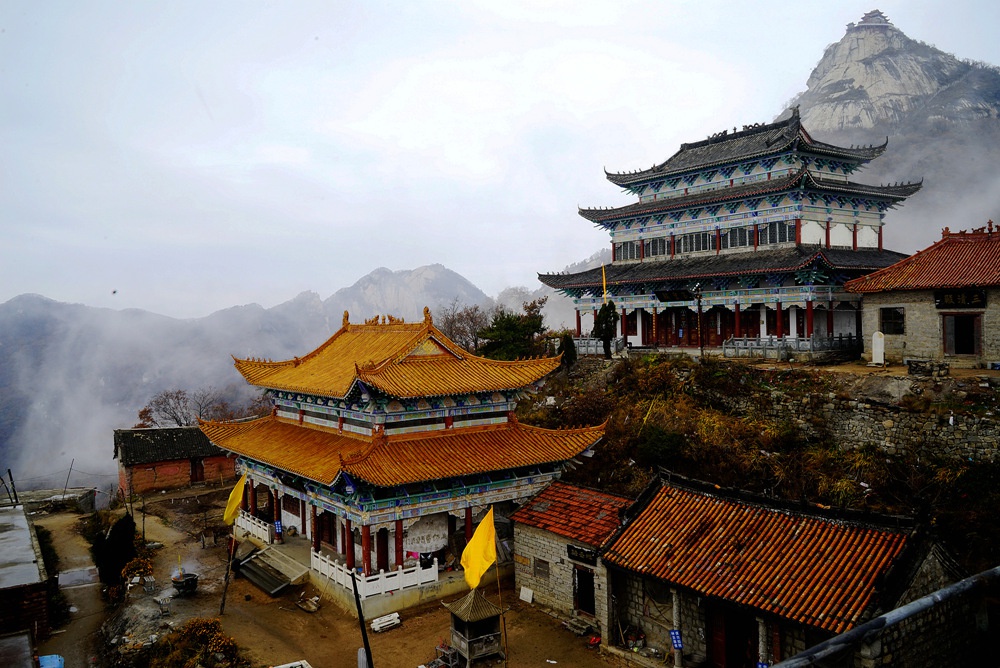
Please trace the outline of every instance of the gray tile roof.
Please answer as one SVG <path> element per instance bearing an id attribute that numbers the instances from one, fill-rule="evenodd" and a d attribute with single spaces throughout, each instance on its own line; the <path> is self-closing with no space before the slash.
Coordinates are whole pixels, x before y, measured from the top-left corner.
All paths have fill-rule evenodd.
<path id="1" fill-rule="evenodd" d="M 788 119 L 769 124 L 759 125 L 738 132 L 715 135 L 700 142 L 682 144 L 680 150 L 664 162 L 647 169 L 622 173 L 606 173 L 608 180 L 617 185 L 625 186 L 659 178 L 665 178 L 712 167 L 786 152 L 794 148 L 801 151 L 866 162 L 882 154 L 886 148 L 888 139 L 882 146 L 842 147 L 814 140 L 801 125 L 798 110 L 796 107 Z"/>
<path id="2" fill-rule="evenodd" d="M 624 264 L 613 264 L 605 266 L 606 280 L 608 287 L 631 285 L 653 286 L 659 284 L 707 279 L 720 276 L 735 276 L 789 272 L 808 268 L 814 264 L 848 272 L 869 272 L 891 265 L 908 256 L 893 251 L 870 249 L 828 249 L 816 246 L 799 245 L 753 251 L 730 252 L 717 255 L 711 254 L 678 259 Z M 539 274 L 538 278 L 544 284 L 555 289 L 602 289 L 602 269 L 598 268 L 572 274 Z"/>
<path id="3" fill-rule="evenodd" d="M 187 427 L 135 429 L 120 429 L 114 431 L 114 457 L 120 460 L 122 465 L 130 466 L 155 462 L 217 456 L 225 456 L 225 452 L 211 443 L 198 426 Z"/>

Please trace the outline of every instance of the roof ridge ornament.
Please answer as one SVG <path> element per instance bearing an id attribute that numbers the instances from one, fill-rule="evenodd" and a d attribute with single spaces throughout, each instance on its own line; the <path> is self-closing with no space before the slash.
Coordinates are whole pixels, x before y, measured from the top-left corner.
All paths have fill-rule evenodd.
<path id="1" fill-rule="evenodd" d="M 349 325 L 349 313 L 346 309 L 343 313 L 342 327 L 347 328 Z"/>
<path id="2" fill-rule="evenodd" d="M 424 318 L 424 323 L 429 326 L 433 325 L 433 321 L 431 312 L 428 306 L 425 306 L 423 310 Z"/>

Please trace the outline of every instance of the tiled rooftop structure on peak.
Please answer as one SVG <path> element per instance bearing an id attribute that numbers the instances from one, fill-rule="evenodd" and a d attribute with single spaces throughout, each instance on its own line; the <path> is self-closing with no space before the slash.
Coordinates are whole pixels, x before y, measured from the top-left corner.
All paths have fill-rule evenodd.
<path id="1" fill-rule="evenodd" d="M 501 518 L 560 475 L 566 462 L 592 447 L 603 436 L 603 426 L 561 430 L 543 429 L 520 424 L 513 415 L 518 399 L 536 390 L 545 377 L 559 366 L 558 357 L 502 362 L 474 356 L 454 344 L 434 326 L 428 309 L 422 322 L 408 323 L 389 317 L 352 325 L 345 311 L 342 328 L 312 353 L 285 362 L 236 359 L 236 367 L 250 383 L 264 389 L 273 403 L 272 415 L 258 420 L 200 424 L 211 442 L 238 456 L 237 469 L 247 472 L 249 481 L 238 526 L 264 527 L 263 538 L 280 540 L 283 528 L 292 525 L 312 539 L 313 567 L 319 570 L 342 566 L 348 572 L 359 566 L 367 576 L 418 566 L 414 554 L 443 556 L 456 547 L 455 534 L 472 535 L 474 518 L 493 504 Z"/>
<path id="2" fill-rule="evenodd" d="M 704 333 L 699 342 L 714 347 L 731 337 L 811 337 L 817 335 L 859 334 L 858 297 L 842 290 L 845 281 L 885 267 L 906 256 L 883 249 L 882 232 L 886 212 L 920 189 L 920 183 L 871 186 L 851 180 L 853 174 L 884 152 L 886 146 L 843 147 L 817 141 L 802 127 L 797 107 L 786 120 L 720 132 L 702 141 L 683 145 L 670 159 L 643 171 L 607 174 L 608 179 L 639 199 L 625 207 L 580 210 L 580 215 L 611 233 L 612 265 L 574 274 L 541 274 L 538 279 L 575 300 L 578 336 L 588 331 L 606 295 L 622 310 L 621 334 L 633 346 L 698 346 L 697 299 L 705 309 Z"/>

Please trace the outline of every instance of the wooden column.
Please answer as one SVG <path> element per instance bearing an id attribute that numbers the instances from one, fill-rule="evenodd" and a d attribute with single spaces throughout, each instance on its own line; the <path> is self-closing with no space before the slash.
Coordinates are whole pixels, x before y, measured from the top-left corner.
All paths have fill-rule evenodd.
<path id="1" fill-rule="evenodd" d="M 361 530 L 362 536 L 362 565 L 365 576 L 368 576 L 372 574 L 371 552 L 371 526 L 366 524 L 362 526 Z"/>
<path id="2" fill-rule="evenodd" d="M 802 241 L 802 222 L 800 218 L 795 218 L 795 239 L 796 245 L 801 245 Z"/>
<path id="3" fill-rule="evenodd" d="M 255 517 L 257 512 L 257 504 L 256 483 L 252 480 L 248 481 L 250 491 L 249 496 L 250 514 Z"/>
<path id="4" fill-rule="evenodd" d="M 244 482 L 241 499 L 240 509 L 245 513 L 248 509 L 249 505 L 248 504 L 250 483 L 249 480 Z"/>
<path id="5" fill-rule="evenodd" d="M 395 561 L 395 566 L 397 570 L 403 567 L 404 561 L 403 538 L 403 521 L 400 519 L 395 520 L 394 533 Z"/>
<path id="6" fill-rule="evenodd" d="M 883 230 L 882 226 L 879 226 L 877 231 L 878 239 L 878 250 L 881 252 L 883 249 L 883 233 L 882 235 Z"/>
<path id="7" fill-rule="evenodd" d="M 828 305 L 827 312 L 827 332 L 828 336 L 832 337 L 834 333 L 834 306 L 833 301 L 830 301 Z"/>
<path id="8" fill-rule="evenodd" d="M 580 311 L 576 309 L 575 313 L 576 325 L 576 335 L 578 338 L 582 336 L 582 324 Z"/>
<path id="9" fill-rule="evenodd" d="M 784 336 L 782 304 L 779 300 L 776 304 L 776 335 L 779 339 Z"/>
<path id="10" fill-rule="evenodd" d="M 721 250 L 721 229 L 717 227 L 715 231 L 716 241 L 716 254 L 719 254 Z"/>
<path id="11" fill-rule="evenodd" d="M 858 247 L 858 243 L 857 239 L 858 235 L 858 226 L 856 222 L 852 229 L 852 249 L 856 251 Z"/>
<path id="12" fill-rule="evenodd" d="M 753 242 L 754 250 L 757 250 L 759 243 L 759 226 L 755 223 L 753 227 Z"/>
<path id="13" fill-rule="evenodd" d="M 626 313 L 626 309 L 622 306 L 620 319 L 621 323 L 621 334 L 623 339 L 627 341 L 627 332 Z"/>
<path id="14" fill-rule="evenodd" d="M 311 525 L 312 547 L 313 552 L 318 553 L 320 552 L 320 537 L 317 525 L 317 508 L 314 504 L 311 508 Z"/>
<path id="15" fill-rule="evenodd" d="M 353 570 L 355 567 L 355 548 L 353 530 L 350 520 L 345 520 L 344 525 L 344 530 L 346 539 L 344 543 L 346 565 L 349 570 Z"/>
<path id="16" fill-rule="evenodd" d="M 465 523 L 465 538 L 467 543 L 472 539 L 473 533 L 473 528 L 472 507 L 465 507 L 465 515 L 464 519 Z"/>
<path id="17" fill-rule="evenodd" d="M 383 527 L 377 530 L 375 535 L 376 551 L 376 555 L 375 572 L 385 572 L 389 571 L 388 562 L 388 529 Z"/>
<path id="18" fill-rule="evenodd" d="M 658 334 L 657 329 L 658 311 L 657 307 L 653 307 L 652 322 L 652 337 L 654 346 L 658 347 L 659 345 Z"/>
<path id="19" fill-rule="evenodd" d="M 813 303 L 811 299 L 806 301 L 806 336 L 810 338 L 813 336 L 814 318 Z"/>
<path id="20" fill-rule="evenodd" d="M 828 250 L 831 246 L 831 223 L 828 219 L 826 222 L 825 237 L 825 245 Z"/>
<path id="21" fill-rule="evenodd" d="M 616 260 L 615 245 L 613 241 L 612 240 L 611 247 L 611 257 L 613 263 Z"/>
<path id="22" fill-rule="evenodd" d="M 738 301 L 734 303 L 735 315 L 735 328 L 734 335 L 738 338 L 742 337 L 741 314 L 740 305 Z"/>
<path id="23" fill-rule="evenodd" d="M 674 233 L 671 233 L 670 238 L 670 256 L 672 259 L 675 255 L 676 249 L 675 241 L 675 237 Z"/>

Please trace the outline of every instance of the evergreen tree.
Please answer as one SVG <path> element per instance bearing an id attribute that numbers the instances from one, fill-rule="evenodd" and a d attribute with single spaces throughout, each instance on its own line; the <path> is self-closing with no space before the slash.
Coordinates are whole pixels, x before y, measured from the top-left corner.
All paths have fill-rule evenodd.
<path id="1" fill-rule="evenodd" d="M 599 310 L 594 322 L 593 336 L 601 340 L 603 344 L 605 359 L 611 359 L 611 341 L 615 336 L 617 332 L 617 325 L 619 318 L 617 310 L 613 301 L 608 301 Z"/>
<path id="2" fill-rule="evenodd" d="M 577 350 L 572 335 L 568 332 L 564 332 L 560 339 L 559 351 L 562 355 L 562 363 L 566 368 L 570 368 L 574 365 L 578 358 Z"/>

